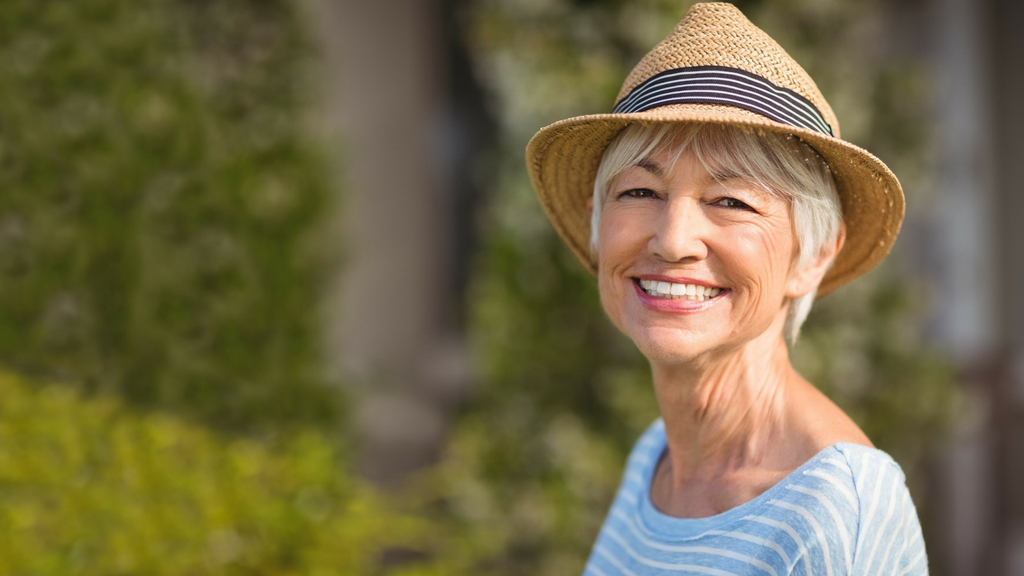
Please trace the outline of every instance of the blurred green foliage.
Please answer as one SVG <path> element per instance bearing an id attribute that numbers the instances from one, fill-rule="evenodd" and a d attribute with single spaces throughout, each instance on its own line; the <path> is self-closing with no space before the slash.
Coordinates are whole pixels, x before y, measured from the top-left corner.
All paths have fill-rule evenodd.
<path id="1" fill-rule="evenodd" d="M 345 474 L 336 445 L 321 434 L 309 431 L 287 435 L 275 442 L 241 440 L 162 414 L 141 415 L 109 397 L 87 400 L 66 386 L 43 386 L 0 371 L 0 543 L 0 575 L 132 574 L 161 575 L 247 574 L 308 575 L 386 574 L 400 576 L 455 574 L 452 568 L 426 562 L 388 570 L 380 567 L 388 549 L 428 549 L 438 533 L 424 520 L 401 514 L 374 490 Z"/>
<path id="2" fill-rule="evenodd" d="M 603 316 L 594 282 L 562 244 L 541 211 L 525 173 L 521 152 L 538 127 L 570 116 L 609 111 L 623 79 L 640 57 L 669 32 L 691 3 L 674 0 L 478 0 L 463 16 L 479 74 L 489 87 L 501 121 L 503 153 L 497 176 L 499 185 L 484 223 L 485 247 L 478 258 L 471 300 L 471 327 L 480 387 L 457 426 L 445 460 L 435 472 L 434 494 L 455 526 L 480 543 L 481 565 L 497 573 L 549 575 L 580 572 L 617 486 L 627 451 L 644 428 L 658 415 L 647 362 Z M 910 297 L 925 292 L 884 267 L 818 303 L 792 353 L 797 368 L 836 400 L 881 448 L 893 454 L 906 468 L 919 507 L 927 502 L 918 464 L 957 408 L 953 371 L 921 343 L 922 299 Z M 736 3 L 808 69 L 837 111 L 845 138 L 875 151 L 901 176 L 912 205 L 926 189 L 925 77 L 919 66 L 885 52 L 882 3 L 809 0 L 762 0 Z"/>
<path id="3" fill-rule="evenodd" d="M 285 0 L 13 0 L 0 3 L 0 190 L 0 362 L 16 369 L 122 397 L 134 403 L 190 415 L 223 428 L 244 430 L 293 422 L 334 421 L 338 394 L 325 385 L 319 347 L 318 298 L 328 266 L 322 223 L 329 201 L 325 163 L 305 131 L 307 46 L 296 3 Z"/>
<path id="4" fill-rule="evenodd" d="M 0 574 L 321 574 L 422 575 L 459 573 L 455 564 L 423 559 L 442 534 L 432 522 L 398 512 L 394 503 L 352 476 L 339 434 L 340 392 L 327 381 L 320 348 L 322 291 L 333 264 L 324 218 L 331 210 L 323 147 L 311 137 L 309 80 L 316 61 L 297 3 L 290 0 L 14 0 L 0 4 L 0 188 L 0 363 L 30 376 L 0 372 Z"/>

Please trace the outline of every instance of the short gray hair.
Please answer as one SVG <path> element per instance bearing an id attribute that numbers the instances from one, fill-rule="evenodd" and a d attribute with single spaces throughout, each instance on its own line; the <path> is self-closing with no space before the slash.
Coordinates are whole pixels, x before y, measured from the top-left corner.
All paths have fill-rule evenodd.
<path id="1" fill-rule="evenodd" d="M 828 243 L 835 241 L 840 231 L 842 212 L 834 178 L 826 162 L 813 148 L 794 136 L 730 125 L 699 123 L 667 123 L 645 124 L 633 123 L 622 130 L 604 152 L 595 180 L 591 226 L 591 251 L 596 255 L 599 249 L 600 213 L 612 181 L 621 173 L 653 155 L 666 149 L 674 150 L 673 163 L 685 152 L 692 152 L 700 163 L 713 174 L 725 172 L 732 173 L 790 201 L 792 222 L 797 236 L 799 253 L 797 265 L 799 270 L 811 263 Z M 791 301 L 783 333 L 791 343 L 795 341 L 813 303 L 817 290 L 817 286 L 810 292 Z"/>

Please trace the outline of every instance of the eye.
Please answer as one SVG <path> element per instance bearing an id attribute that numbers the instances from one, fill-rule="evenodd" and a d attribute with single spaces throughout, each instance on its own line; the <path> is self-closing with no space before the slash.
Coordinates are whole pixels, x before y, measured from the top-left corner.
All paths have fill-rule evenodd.
<path id="1" fill-rule="evenodd" d="M 624 191 L 617 196 L 619 198 L 655 198 L 656 194 L 653 190 L 645 188 L 637 188 Z"/>
<path id="2" fill-rule="evenodd" d="M 725 197 L 714 200 L 711 204 L 732 209 L 747 210 L 745 211 L 757 212 L 751 206 L 741 201 L 731 197 Z"/>

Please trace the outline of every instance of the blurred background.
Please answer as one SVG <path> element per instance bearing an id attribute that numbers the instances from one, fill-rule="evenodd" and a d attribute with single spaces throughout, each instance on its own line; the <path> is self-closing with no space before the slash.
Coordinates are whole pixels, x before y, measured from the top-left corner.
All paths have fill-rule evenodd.
<path id="1" fill-rule="evenodd" d="M 603 317 L 593 281 L 560 243 L 534 199 L 522 162 L 525 143 L 540 126 L 573 115 L 608 111 L 627 71 L 686 13 L 690 0 L 0 0 L 0 515 L 0 574 L 438 574 L 579 574 L 618 483 L 627 450 L 657 414 L 645 361 Z M 882 267 L 817 303 L 792 355 L 799 370 L 831 396 L 904 468 L 925 529 L 933 575 L 1024 575 L 1024 106 L 1024 3 L 1008 0 L 744 0 L 737 5 L 809 70 L 838 115 L 845 138 L 881 156 L 905 184 L 909 212 L 894 253 Z"/>

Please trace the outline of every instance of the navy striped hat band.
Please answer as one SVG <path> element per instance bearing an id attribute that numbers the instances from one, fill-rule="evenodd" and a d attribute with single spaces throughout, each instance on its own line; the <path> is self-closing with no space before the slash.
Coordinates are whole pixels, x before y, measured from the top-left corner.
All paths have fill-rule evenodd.
<path id="1" fill-rule="evenodd" d="M 615 105 L 613 113 L 635 113 L 670 104 L 689 103 L 705 103 L 731 105 L 759 114 L 786 125 L 812 130 L 833 137 L 833 131 L 820 112 L 808 99 L 793 91 L 776 85 L 762 77 L 741 69 L 718 66 L 696 66 L 666 70 L 651 77 L 632 89 L 629 94 Z"/>

